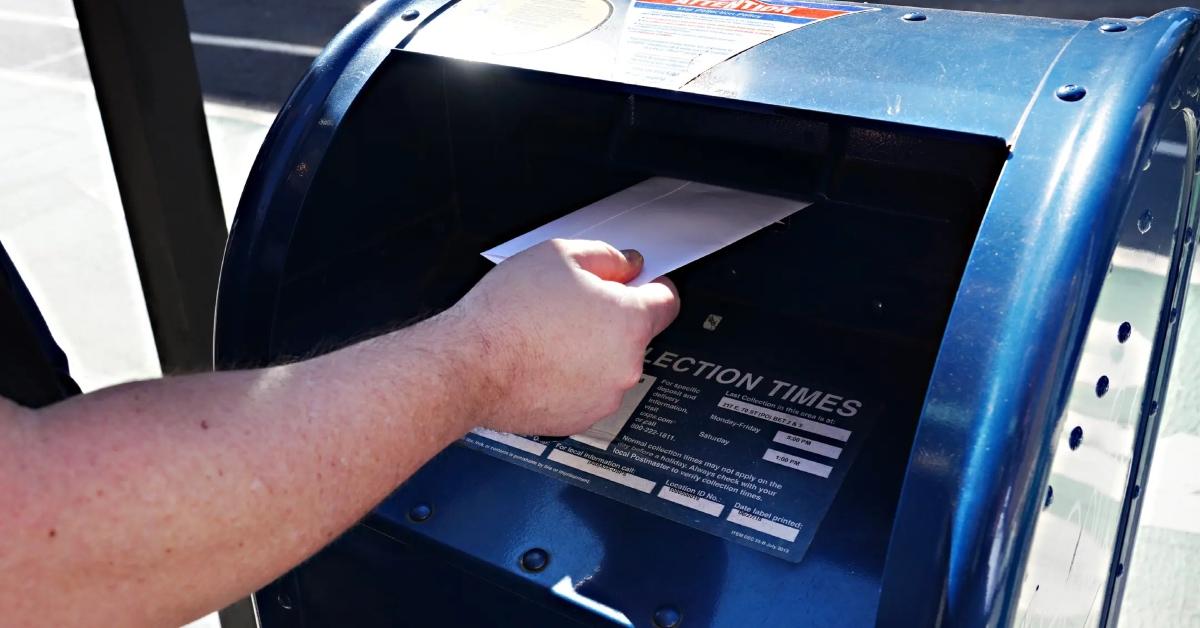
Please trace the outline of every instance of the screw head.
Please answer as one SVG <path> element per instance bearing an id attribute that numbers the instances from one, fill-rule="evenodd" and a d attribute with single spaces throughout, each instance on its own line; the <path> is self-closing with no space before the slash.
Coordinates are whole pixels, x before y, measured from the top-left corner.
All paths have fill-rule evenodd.
<path id="1" fill-rule="evenodd" d="M 1109 391 L 1110 385 L 1110 379 L 1105 375 L 1101 375 L 1098 379 L 1095 386 L 1095 393 L 1097 397 L 1102 397 Z"/>
<path id="2" fill-rule="evenodd" d="M 1068 102 L 1075 102 L 1081 100 L 1086 94 L 1086 89 L 1081 86 L 1073 84 L 1066 84 L 1061 86 L 1056 90 L 1055 95 L 1061 100 Z"/>
<path id="3" fill-rule="evenodd" d="M 432 514 L 432 508 L 428 504 L 420 503 L 411 507 L 408 513 L 408 517 L 411 521 L 418 522 L 423 522 L 429 519 Z"/>
<path id="4" fill-rule="evenodd" d="M 540 548 L 533 548 L 526 551 L 520 558 L 520 565 L 524 570 L 535 573 L 544 570 L 550 561 L 549 553 L 545 550 Z"/>
<path id="5" fill-rule="evenodd" d="M 1047 508 L 1051 506 L 1053 502 L 1054 498 L 1054 492 L 1052 486 L 1048 485 L 1046 493 L 1044 500 L 1043 508 Z"/>
<path id="6" fill-rule="evenodd" d="M 276 595 L 276 601 L 280 607 L 286 610 L 292 610 L 293 606 L 293 602 L 289 594 L 281 591 Z"/>
<path id="7" fill-rule="evenodd" d="M 910 12 L 901 16 L 902 20 L 910 22 L 919 22 L 924 21 L 928 18 L 925 14 L 917 12 Z"/>
<path id="8" fill-rule="evenodd" d="M 419 17 L 420 13 L 417 9 L 407 9 L 401 13 L 400 18 L 405 21 L 411 21 Z"/>
<path id="9" fill-rule="evenodd" d="M 1112 33 L 1123 32 L 1127 30 L 1127 26 L 1123 24 L 1112 22 L 1102 24 L 1099 28 L 1100 31 L 1107 33 Z"/>
<path id="10" fill-rule="evenodd" d="M 654 625 L 658 628 L 675 628 L 681 624 L 682 617 L 680 612 L 675 608 L 671 606 L 662 606 L 655 610 L 652 618 Z"/>

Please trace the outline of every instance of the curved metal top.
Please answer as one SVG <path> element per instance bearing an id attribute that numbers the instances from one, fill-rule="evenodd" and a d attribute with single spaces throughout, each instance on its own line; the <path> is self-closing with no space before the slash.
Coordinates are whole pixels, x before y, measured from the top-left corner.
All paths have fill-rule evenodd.
<path id="1" fill-rule="evenodd" d="M 967 132 L 1013 140 L 1026 105 L 1055 56 L 1083 23 L 1077 22 L 928 10 L 926 21 L 910 22 L 899 19 L 907 11 L 894 7 L 879 8 L 811 24 L 749 50 L 697 77 L 684 91 L 774 105 Z M 447 0 L 376 0 L 330 42 L 284 106 L 266 138 L 247 181 L 226 248 L 224 265 L 240 269 L 238 274 L 222 273 L 218 294 L 215 345 L 218 360 L 242 363 L 264 357 L 269 340 L 259 332 L 274 315 L 276 294 L 287 251 L 267 249 L 287 241 L 287 237 L 262 237 L 266 231 L 290 233 L 317 167 L 351 103 L 385 57 L 405 41 L 419 42 L 421 32 L 446 16 Z M 615 2 L 613 12 L 598 29 L 572 42 L 514 60 L 494 59 L 489 62 L 590 76 L 610 70 L 628 1 Z M 407 10 L 416 11 L 415 20 L 400 17 Z"/>
<path id="2" fill-rule="evenodd" d="M 860 12 L 812 23 L 762 43 L 705 72 L 683 87 L 683 91 L 770 105 L 931 127 L 1011 140 L 1037 87 L 1061 49 L 1086 22 L 923 9 L 924 21 L 904 21 L 908 8 L 846 3 Z M 599 27 L 574 41 L 531 53 L 518 54 L 473 50 L 461 38 L 449 35 L 471 18 L 470 12 L 449 10 L 434 19 L 404 48 L 446 56 L 614 81 L 630 0 L 613 2 L 613 13 Z"/>
<path id="3" fill-rule="evenodd" d="M 1113 251 L 1140 162 L 1153 150 L 1147 144 L 1172 103 L 1183 66 L 1194 59 L 1197 11 L 1176 9 L 1131 25 L 1127 32 L 1101 32 L 1098 21 L 1079 32 L 1050 69 L 1023 122 L 982 224 L 950 317 L 917 432 L 891 542 L 879 616 L 882 625 L 1008 625 L 1022 569 L 1049 468 L 1055 433 L 1067 402 L 1086 329 Z M 1056 96 L 1059 86 L 1083 85 L 1087 96 L 1074 102 Z"/>
<path id="4" fill-rule="evenodd" d="M 876 12 L 851 15 L 812 25 L 762 44 L 700 76 L 687 90 L 784 105 L 790 107 L 1003 138 L 1011 144 L 1023 114 L 1044 75 L 1068 40 L 1085 24 L 1080 22 L 950 11 L 922 10 L 927 19 L 913 22 L 901 19 L 908 9 L 888 7 Z"/>

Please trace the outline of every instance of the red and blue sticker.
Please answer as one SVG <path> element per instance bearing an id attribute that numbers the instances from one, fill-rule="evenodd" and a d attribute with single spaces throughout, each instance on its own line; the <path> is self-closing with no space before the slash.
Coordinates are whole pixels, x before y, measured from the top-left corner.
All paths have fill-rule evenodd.
<path id="1" fill-rule="evenodd" d="M 876 10 L 872 7 L 860 7 L 845 5 L 785 0 L 760 1 L 754 0 L 637 0 L 635 4 L 638 8 L 683 12 L 748 19 L 756 19 L 791 23 L 800 25 L 857 12 Z"/>

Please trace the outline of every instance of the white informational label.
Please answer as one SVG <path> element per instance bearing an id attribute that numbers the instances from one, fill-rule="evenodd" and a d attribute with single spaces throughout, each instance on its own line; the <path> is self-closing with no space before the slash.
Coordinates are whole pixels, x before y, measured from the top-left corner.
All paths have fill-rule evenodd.
<path id="1" fill-rule="evenodd" d="M 722 504 L 714 501 L 698 497 L 676 489 L 669 486 L 663 486 L 657 494 L 660 498 L 704 513 L 713 516 L 719 516 L 724 508 Z"/>
<path id="2" fill-rule="evenodd" d="M 620 471 L 580 456 L 557 449 L 550 452 L 548 458 L 553 461 L 583 472 L 635 489 L 644 493 L 650 493 L 656 485 L 653 481 Z"/>
<path id="3" fill-rule="evenodd" d="M 701 328 L 701 318 L 691 315 L 686 326 L 674 326 L 647 347 L 642 357 L 644 374 L 613 414 L 582 434 L 548 443 L 479 429 L 465 437 L 465 444 L 476 451 L 744 546 L 794 563 L 802 560 L 880 413 L 882 404 L 859 392 L 871 388 L 860 373 L 845 375 L 848 385 L 824 381 L 797 369 L 780 372 L 743 351 L 775 351 L 779 334 L 769 326 L 760 330 L 764 344 L 741 346 L 739 337 L 723 341 L 738 348 L 727 351 L 704 351 L 715 332 Z M 754 319 L 735 320 L 741 314 L 728 310 L 716 334 L 758 322 Z M 639 196 L 655 198 L 648 190 L 634 190 Z M 785 357 L 803 352 L 797 349 L 778 353 Z M 799 347 L 808 341 L 799 338 L 793 346 Z M 690 346 L 675 334 L 697 344 Z"/>
<path id="4" fill-rule="evenodd" d="M 795 540 L 800 530 L 783 524 L 764 519 L 737 509 L 732 509 L 726 519 L 732 523 L 770 535 L 790 542 Z"/>
<path id="5" fill-rule="evenodd" d="M 851 431 L 804 418 L 791 414 L 730 398 L 725 396 L 719 403 L 718 407 L 805 431 L 845 442 L 849 440 Z"/>
<path id="6" fill-rule="evenodd" d="M 763 456 L 764 460 L 792 468 L 824 478 L 828 478 L 832 470 L 831 466 L 820 463 L 787 453 L 772 449 L 768 449 Z"/>
<path id="7" fill-rule="evenodd" d="M 819 442 L 794 434 L 782 431 L 778 431 L 774 437 L 773 441 L 777 443 L 786 445 L 834 459 L 838 459 L 843 451 L 841 447 L 834 446 Z"/>
<path id="8" fill-rule="evenodd" d="M 584 432 L 570 437 L 570 438 L 602 450 L 607 450 L 631 417 L 647 393 L 657 380 L 653 375 L 643 375 L 635 387 L 626 392 L 617 411 L 611 415 L 597 422 Z"/>
<path id="9" fill-rule="evenodd" d="M 702 73 L 733 56 L 773 38 L 814 22 L 866 9 L 844 5 L 832 5 L 784 0 L 636 0 L 630 8 L 625 21 L 619 48 L 617 80 L 657 87 L 679 88 Z"/>
<path id="10" fill-rule="evenodd" d="M 547 448 L 546 445 L 530 439 L 508 433 L 499 432 L 484 428 L 477 428 L 471 431 L 475 434 L 493 441 L 507 445 L 537 456 L 541 456 Z"/>

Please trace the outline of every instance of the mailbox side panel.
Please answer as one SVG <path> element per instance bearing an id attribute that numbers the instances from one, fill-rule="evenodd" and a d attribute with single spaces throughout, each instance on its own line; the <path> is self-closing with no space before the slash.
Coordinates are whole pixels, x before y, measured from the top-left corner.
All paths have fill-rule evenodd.
<path id="1" fill-rule="evenodd" d="M 1064 623 L 1080 626 L 1104 620 L 1109 606 L 1118 602 L 1125 561 L 1123 522 L 1137 517 L 1130 508 L 1140 495 L 1134 470 L 1144 450 L 1139 435 L 1157 421 L 1159 395 L 1156 384 L 1166 376 L 1156 367 L 1172 344 L 1176 323 L 1172 313 L 1173 294 L 1183 285 L 1180 270 L 1190 265 L 1191 249 L 1182 234 L 1195 224 L 1189 210 L 1195 159 L 1195 102 L 1168 110 L 1151 139 L 1149 162 L 1143 161 L 1129 206 L 1119 227 L 1119 239 L 1090 321 L 1066 406 L 1053 443 L 1048 483 L 1045 488 L 1014 613 L 1028 626 Z"/>
<path id="2" fill-rule="evenodd" d="M 964 275 L 930 385 L 893 534 L 880 612 L 881 625 L 1007 625 L 1015 620 L 1018 596 L 1056 448 L 1077 426 L 1062 423 L 1102 387 L 1127 386 L 1125 405 L 1091 409 L 1109 416 L 1125 411 L 1124 425 L 1146 415 L 1139 394 L 1155 371 L 1151 357 L 1168 340 L 1159 314 L 1171 272 L 1158 279 L 1158 297 L 1142 307 L 1143 334 L 1154 345 L 1124 381 L 1103 383 L 1092 356 L 1098 349 L 1087 341 L 1090 328 L 1106 342 L 1118 332 L 1097 305 L 1102 291 L 1120 293 L 1120 281 L 1107 274 L 1114 249 L 1148 251 L 1173 269 L 1181 260 L 1173 232 L 1180 223 L 1178 175 L 1169 183 L 1176 207 L 1163 207 L 1154 231 L 1140 232 L 1136 190 L 1162 130 L 1178 115 L 1180 77 L 1194 56 L 1196 12 L 1178 9 L 1144 21 L 1127 22 L 1125 30 L 1101 29 L 1099 22 L 1080 31 L 1047 74 L 1018 132 Z M 1093 533 L 1100 546 L 1086 549 L 1105 572 L 1123 508 L 1081 499 L 1066 513 L 1070 528 Z M 1084 590 L 1064 593 L 1069 616 L 1084 623 L 1098 620 L 1087 612 L 1106 589 L 1100 577 Z M 1129 433 L 1112 445 L 1121 452 L 1105 469 L 1122 488 L 1133 451 Z"/>

